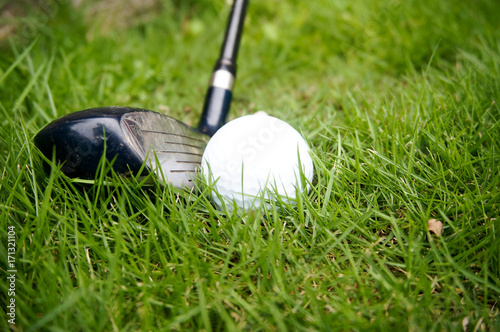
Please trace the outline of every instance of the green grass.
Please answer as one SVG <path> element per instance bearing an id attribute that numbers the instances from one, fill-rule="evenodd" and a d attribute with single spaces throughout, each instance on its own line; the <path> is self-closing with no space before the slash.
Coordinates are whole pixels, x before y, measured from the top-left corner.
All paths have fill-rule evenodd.
<path id="1" fill-rule="evenodd" d="M 316 174 L 310 193 L 302 195 L 296 207 L 277 202 L 278 211 L 256 211 L 241 215 L 216 210 L 205 191 L 194 194 L 159 185 L 145 186 L 137 180 L 98 175 L 94 184 L 83 186 L 68 179 L 57 168 L 47 175 L 31 138 L 52 119 L 77 110 L 102 105 L 128 105 L 160 111 L 195 126 L 212 66 L 217 56 L 229 8 L 224 1 L 163 1 L 154 9 L 120 23 L 121 11 L 113 11 L 114 24 L 91 3 L 76 10 L 64 5 L 46 19 L 32 12 L 26 19 L 9 19 L 10 24 L 33 22 L 37 37 L 24 35 L 20 28 L 2 43 L 0 55 L 0 160 L 1 270 L 7 271 L 7 226 L 16 226 L 16 324 L 13 330 L 91 331 L 186 330 L 400 330 L 423 331 L 442 330 L 499 331 L 500 263 L 500 30 L 498 1 L 333 1 L 251 1 L 239 58 L 239 68 L 231 119 L 262 109 L 290 123 L 303 133 L 312 148 Z M 426 223 L 435 218 L 445 225 L 441 237 L 429 231 Z M 0 299 L 7 304 L 7 284 L 2 276 Z M 1 330 L 8 329 L 7 317 L 2 313 Z"/>

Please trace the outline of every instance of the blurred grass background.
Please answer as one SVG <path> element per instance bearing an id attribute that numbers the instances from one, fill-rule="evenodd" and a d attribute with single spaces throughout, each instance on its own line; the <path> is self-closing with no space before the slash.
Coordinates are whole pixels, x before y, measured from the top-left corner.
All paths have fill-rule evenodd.
<path id="1" fill-rule="evenodd" d="M 2 182 L 0 187 L 2 270 L 6 261 L 6 226 L 17 226 L 17 323 L 13 330 L 298 330 L 441 330 L 494 331 L 500 329 L 497 306 L 500 294 L 499 173 L 500 4 L 493 0 L 465 1 L 275 1 L 253 0 L 250 4 L 242 41 L 231 119 L 263 109 L 297 127 L 309 141 L 314 155 L 316 173 L 312 191 L 301 199 L 296 209 L 279 202 L 280 214 L 260 210 L 243 216 L 215 210 L 205 193 L 194 195 L 159 186 L 144 187 L 134 179 L 111 178 L 115 186 L 104 186 L 101 178 L 84 191 L 56 170 L 46 176 L 31 138 L 45 124 L 61 115 L 94 106 L 125 105 L 155 110 L 196 126 L 211 70 L 220 48 L 230 4 L 223 0 L 100 1 L 41 0 L 0 2 L 0 85 Z M 438 234 L 428 228 L 428 220 L 437 219 L 445 228 Z M 2 303 L 7 303 L 6 285 L 2 283 Z M 5 318 L 0 323 L 5 330 L 9 327 Z"/>

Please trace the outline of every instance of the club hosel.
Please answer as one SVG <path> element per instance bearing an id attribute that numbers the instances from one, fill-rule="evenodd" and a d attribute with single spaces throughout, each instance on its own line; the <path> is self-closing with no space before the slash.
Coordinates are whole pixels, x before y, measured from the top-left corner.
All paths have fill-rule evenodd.
<path id="1" fill-rule="evenodd" d="M 232 98 L 232 90 L 227 89 L 216 86 L 210 86 L 206 94 L 204 106 L 198 129 L 201 132 L 212 137 L 215 133 L 226 121 L 227 116 L 229 112 Z"/>
<path id="2" fill-rule="evenodd" d="M 200 131 L 210 136 L 212 136 L 226 121 L 227 116 L 229 112 L 232 98 L 232 90 L 235 79 L 236 66 L 231 62 L 223 59 L 217 62 L 211 77 L 210 84 L 205 99 L 204 106 L 200 122 L 198 128 Z"/>

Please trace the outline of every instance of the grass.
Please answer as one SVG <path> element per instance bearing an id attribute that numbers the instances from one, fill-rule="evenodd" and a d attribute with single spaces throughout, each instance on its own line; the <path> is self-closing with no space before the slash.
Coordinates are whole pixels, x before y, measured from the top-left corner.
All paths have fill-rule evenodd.
<path id="1" fill-rule="evenodd" d="M 500 8 L 495 0 L 467 2 L 437 1 L 348 2 L 323 0 L 314 2 L 252 0 L 240 52 L 238 77 L 231 119 L 263 109 L 293 125 L 303 133 L 312 148 L 316 173 L 311 192 L 300 197 L 296 208 L 279 201 L 275 211 L 254 211 L 240 216 L 215 209 L 205 192 L 194 194 L 159 185 L 145 186 L 136 178 L 104 177 L 105 167 L 92 185 L 81 185 L 67 178 L 57 168 L 47 175 L 31 138 L 49 121 L 70 112 L 98 105 L 127 105 L 157 110 L 195 126 L 229 9 L 224 1 L 164 1 L 146 14 L 129 14 L 127 24 L 112 24 L 121 12 L 105 13 L 93 2 L 76 9 L 59 1 L 51 15 L 34 15 L 8 21 L 18 28 L 2 45 L 0 57 L 0 158 L 1 270 L 7 271 L 7 226 L 16 226 L 16 324 L 9 326 L 6 315 L 0 321 L 1 330 L 102 331 L 169 330 L 387 330 L 393 328 L 415 331 L 440 330 L 499 331 L 500 255 L 500 28 L 496 14 Z M 443 222 L 443 231 L 439 236 L 427 228 L 430 218 Z M 1 282 L 2 304 L 10 300 L 7 283 Z M 21 29 L 29 21 L 36 35 Z"/>

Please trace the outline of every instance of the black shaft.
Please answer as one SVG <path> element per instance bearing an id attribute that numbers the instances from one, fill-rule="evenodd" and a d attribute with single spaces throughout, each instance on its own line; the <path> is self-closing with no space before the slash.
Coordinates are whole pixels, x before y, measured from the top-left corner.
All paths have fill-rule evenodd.
<path id="1" fill-rule="evenodd" d="M 214 67 L 209 87 L 206 95 L 200 122 L 197 128 L 202 132 L 211 136 L 225 123 L 229 111 L 232 98 L 232 89 L 236 74 L 236 63 L 244 22 L 248 0 L 235 0 L 228 21 L 224 40 L 219 57 Z"/>
<path id="2" fill-rule="evenodd" d="M 248 3 L 248 0 L 243 1 L 235 0 L 231 12 L 226 30 L 225 38 L 221 50 L 219 60 L 218 62 L 222 62 L 230 66 L 234 67 L 233 75 L 236 75 L 236 62 L 243 28 L 244 20 Z M 214 70 L 219 69 L 216 63 Z"/>

